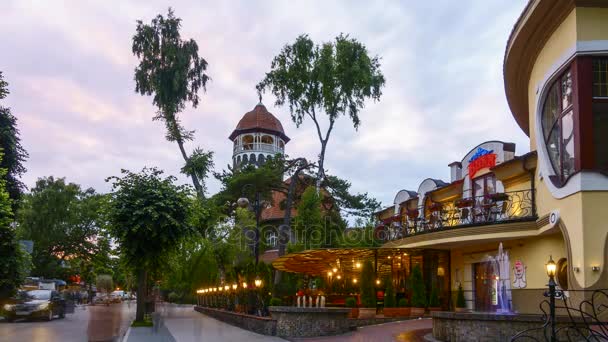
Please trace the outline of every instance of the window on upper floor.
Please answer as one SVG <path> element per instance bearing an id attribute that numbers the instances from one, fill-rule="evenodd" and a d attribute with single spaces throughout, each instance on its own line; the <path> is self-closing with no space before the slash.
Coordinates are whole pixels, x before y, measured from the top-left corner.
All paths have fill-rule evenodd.
<path id="1" fill-rule="evenodd" d="M 593 82 L 592 91 L 593 101 L 592 108 L 593 144 L 593 149 L 594 167 L 600 170 L 608 171 L 608 58 L 604 57 L 601 58 L 597 57 L 593 59 L 592 69 L 593 71 Z"/>
<path id="2" fill-rule="evenodd" d="M 542 114 L 542 122 L 543 136 L 551 164 L 555 173 L 555 180 L 562 185 L 575 170 L 574 126 L 573 85 L 572 71 L 568 68 L 553 83 L 545 99 Z"/>
<path id="3" fill-rule="evenodd" d="M 496 176 L 492 173 L 488 173 L 481 176 L 473 179 L 473 193 L 475 197 L 481 197 L 497 193 L 496 182 Z"/>

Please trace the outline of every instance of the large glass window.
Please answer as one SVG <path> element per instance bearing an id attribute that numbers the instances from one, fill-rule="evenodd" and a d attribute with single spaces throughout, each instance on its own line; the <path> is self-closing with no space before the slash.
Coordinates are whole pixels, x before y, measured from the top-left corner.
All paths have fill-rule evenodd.
<path id="1" fill-rule="evenodd" d="M 542 115 L 542 120 L 543 134 L 551 163 L 555 172 L 558 183 L 563 184 L 567 179 L 575 170 L 574 126 L 573 101 L 573 82 L 572 73 L 568 68 L 555 82 L 551 87 L 545 99 Z"/>
<path id="2" fill-rule="evenodd" d="M 488 174 L 478 177 L 473 180 L 474 196 L 477 197 L 481 196 L 485 196 L 496 193 L 496 179 L 494 173 L 488 173 Z"/>
<path id="3" fill-rule="evenodd" d="M 608 58 L 594 58 L 593 63 L 593 104 L 592 108 L 593 114 L 593 144 L 595 167 L 597 169 L 608 171 Z"/>

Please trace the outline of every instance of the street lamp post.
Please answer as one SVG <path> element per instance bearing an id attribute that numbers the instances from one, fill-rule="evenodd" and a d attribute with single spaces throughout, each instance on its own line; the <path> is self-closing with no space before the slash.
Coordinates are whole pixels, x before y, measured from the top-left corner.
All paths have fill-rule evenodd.
<path id="1" fill-rule="evenodd" d="M 546 265 L 546 269 L 549 280 L 548 284 L 549 290 L 543 294 L 544 296 L 549 298 L 550 321 L 551 333 L 551 337 L 550 342 L 557 342 L 556 331 L 555 298 L 562 298 L 563 294 L 563 291 L 555 289 L 557 285 L 555 281 L 556 267 L 557 267 L 551 256 Z"/>
<path id="2" fill-rule="evenodd" d="M 255 265 L 257 266 L 259 259 L 259 242 L 260 236 L 259 225 L 261 210 L 260 192 L 256 188 L 254 202 L 251 207 L 255 215 L 256 220 L 256 224 L 254 234 L 254 247 Z M 245 196 L 245 189 L 248 187 L 253 187 L 255 190 L 255 185 L 251 184 L 245 184 L 242 189 L 242 193 L 243 197 L 239 198 L 237 202 L 237 205 L 242 208 L 246 208 L 250 206 L 250 202 Z"/>

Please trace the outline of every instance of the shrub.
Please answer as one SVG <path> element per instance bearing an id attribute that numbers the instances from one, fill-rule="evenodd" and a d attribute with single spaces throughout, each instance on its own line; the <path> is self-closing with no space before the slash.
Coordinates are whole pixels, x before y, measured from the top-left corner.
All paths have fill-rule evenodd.
<path id="1" fill-rule="evenodd" d="M 456 301 L 456 307 L 461 308 L 465 308 L 466 306 L 464 291 L 462 287 L 462 284 L 459 284 Z"/>
<path id="2" fill-rule="evenodd" d="M 401 307 L 409 307 L 409 304 L 406 298 L 401 298 L 398 303 L 398 306 Z"/>
<path id="3" fill-rule="evenodd" d="M 101 274 L 96 277 L 96 286 L 98 290 L 98 291 L 103 292 L 110 293 L 114 288 L 113 283 L 112 276 L 108 274 Z"/>
<path id="4" fill-rule="evenodd" d="M 385 280 L 386 284 L 385 292 L 384 297 L 384 307 L 391 308 L 395 307 L 396 305 L 395 290 L 394 292 L 393 282 L 391 277 L 390 277 Z"/>
<path id="5" fill-rule="evenodd" d="M 170 292 L 167 297 L 168 301 L 173 303 L 177 302 L 180 298 L 180 296 L 175 292 Z"/>
<path id="6" fill-rule="evenodd" d="M 282 300 L 279 298 L 274 297 L 270 299 L 270 306 L 281 306 L 282 304 Z"/>
<path id="7" fill-rule="evenodd" d="M 433 285 L 429 298 L 428 306 L 431 307 L 437 307 L 441 306 L 439 298 L 439 292 L 437 287 Z"/>
<path id="8" fill-rule="evenodd" d="M 360 288 L 361 300 L 361 304 L 363 308 L 376 308 L 376 302 L 374 282 L 374 270 L 371 261 L 367 260 L 363 264 L 361 275 Z"/>
<path id="9" fill-rule="evenodd" d="M 356 308 L 357 306 L 357 302 L 355 298 L 353 297 L 349 297 L 345 299 L 345 306 L 351 308 Z"/>
<path id="10" fill-rule="evenodd" d="M 416 265 L 413 269 L 411 274 L 412 290 L 412 296 L 411 303 L 413 307 L 420 308 L 424 308 L 426 305 L 426 290 L 424 284 L 421 270 L 419 265 Z"/>

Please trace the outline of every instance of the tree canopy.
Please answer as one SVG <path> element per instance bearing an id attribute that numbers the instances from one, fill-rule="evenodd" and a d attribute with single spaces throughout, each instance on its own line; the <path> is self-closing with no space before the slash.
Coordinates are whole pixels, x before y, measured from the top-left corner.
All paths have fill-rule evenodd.
<path id="1" fill-rule="evenodd" d="M 34 244 L 32 256 L 33 266 L 33 273 L 38 276 L 66 278 L 68 269 L 64 266 L 72 260 L 88 260 L 97 253 L 96 239 L 101 234 L 106 222 L 103 215 L 105 197 L 96 193 L 92 188 L 84 190 L 79 185 L 72 183 L 66 183 L 64 178 L 55 178 L 51 176 L 39 178 L 29 194 L 24 195 L 18 217 L 18 228 L 19 238 L 26 240 L 32 240 Z"/>
<path id="2" fill-rule="evenodd" d="M 173 10 L 169 8 L 167 16 L 159 15 L 148 24 L 144 24 L 141 20 L 137 21 L 136 33 L 133 37 L 132 52 L 141 61 L 135 70 L 136 91 L 142 95 L 153 96 L 153 104 L 159 109 L 153 119 L 163 121 L 166 127 L 166 140 L 178 143 L 185 165 L 182 171 L 191 177 L 195 188 L 199 197 L 204 197 L 204 187 L 200 182 L 209 169 L 212 154 L 197 147 L 189 157 L 185 150 L 184 142 L 193 139 L 194 131 L 187 130 L 181 123 L 178 115 L 189 102 L 194 108 L 198 106 L 200 99 L 198 93 L 200 89 L 204 90 L 209 79 L 206 73 L 207 65 L 206 60 L 198 55 L 198 44 L 193 39 L 183 40 L 180 35 L 181 19 L 176 17 Z"/>
<path id="3" fill-rule="evenodd" d="M 17 119 L 11 112 L 10 108 L 4 107 L 0 104 L 0 148 L 5 155 L 0 162 L 0 168 L 6 169 L 3 178 L 6 182 L 6 188 L 12 201 L 13 212 L 19 203 L 18 201 L 26 186 L 21 182 L 20 177 L 27 171 L 23 164 L 28 157 L 28 154 L 21 144 L 19 131 L 17 127 Z M 0 70 L 0 100 L 3 100 L 9 94 L 8 83 L 4 80 L 2 72 Z"/>
<path id="4" fill-rule="evenodd" d="M 317 178 L 317 190 L 321 187 L 325 172 L 324 162 L 327 145 L 337 119 L 343 115 L 348 115 L 356 130 L 361 122 L 359 114 L 367 99 L 379 100 L 382 94 L 381 90 L 386 81 L 380 70 L 380 62 L 378 57 L 371 57 L 363 44 L 347 35 L 341 34 L 332 41 L 317 45 L 306 35 L 300 35 L 293 44 L 286 45 L 271 63 L 271 70 L 256 87 L 259 93 L 269 90 L 276 98 L 276 106 L 288 105 L 293 122 L 299 127 L 307 116 L 313 121 L 321 147 L 319 158 Z M 327 116 L 327 127 L 323 128 L 321 124 L 322 112 Z"/>

